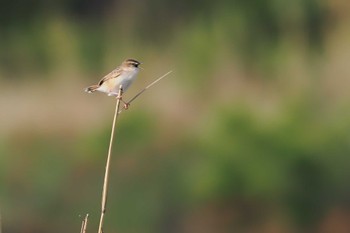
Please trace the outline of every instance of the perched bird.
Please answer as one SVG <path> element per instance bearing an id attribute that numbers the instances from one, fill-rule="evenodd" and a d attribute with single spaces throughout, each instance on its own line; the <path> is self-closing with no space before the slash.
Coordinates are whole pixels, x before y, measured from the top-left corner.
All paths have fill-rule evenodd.
<path id="1" fill-rule="evenodd" d="M 87 87 L 85 91 L 89 93 L 92 93 L 96 91 L 103 92 L 108 94 L 108 96 L 113 96 L 117 97 L 121 99 L 121 96 L 118 96 L 120 85 L 122 86 L 122 93 L 126 91 L 130 86 L 135 79 L 139 71 L 139 65 L 142 64 L 138 61 L 133 59 L 127 59 L 119 66 L 100 80 L 98 84 Z"/>

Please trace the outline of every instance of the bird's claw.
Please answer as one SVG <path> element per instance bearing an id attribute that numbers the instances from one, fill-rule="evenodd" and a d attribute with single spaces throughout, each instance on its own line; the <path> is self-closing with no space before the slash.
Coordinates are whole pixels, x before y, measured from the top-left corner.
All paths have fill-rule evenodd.
<path id="1" fill-rule="evenodd" d="M 125 102 L 122 98 L 122 96 L 118 96 L 120 95 L 116 96 L 116 99 L 122 102 L 123 102 L 124 106 L 123 107 L 126 111 L 129 107 L 130 105 L 130 103 Z"/>
<path id="2" fill-rule="evenodd" d="M 122 107 L 126 110 L 128 110 L 128 109 L 130 105 L 130 103 L 125 103 L 124 101 L 124 106 Z"/>

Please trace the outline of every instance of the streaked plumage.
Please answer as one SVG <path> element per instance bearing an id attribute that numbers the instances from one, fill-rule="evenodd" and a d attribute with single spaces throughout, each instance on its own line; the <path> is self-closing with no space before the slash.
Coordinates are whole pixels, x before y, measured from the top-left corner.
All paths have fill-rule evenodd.
<path id="1" fill-rule="evenodd" d="M 91 93 L 95 91 L 98 91 L 106 93 L 110 96 L 116 96 L 118 95 L 120 84 L 124 93 L 127 90 L 135 79 L 139 71 L 139 67 L 138 67 L 141 63 L 136 60 L 132 59 L 127 59 L 118 67 L 101 79 L 98 84 L 89 86 L 85 90 L 86 92 Z"/>

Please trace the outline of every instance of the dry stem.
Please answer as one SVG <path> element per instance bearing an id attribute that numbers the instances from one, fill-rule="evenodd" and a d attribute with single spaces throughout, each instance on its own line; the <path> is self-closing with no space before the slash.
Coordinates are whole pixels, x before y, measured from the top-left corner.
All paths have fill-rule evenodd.
<path id="1" fill-rule="evenodd" d="M 88 218 L 89 214 L 86 214 L 86 215 L 83 221 L 82 222 L 81 230 L 80 233 L 86 233 Z"/>
<path id="2" fill-rule="evenodd" d="M 158 82 L 164 78 L 171 73 L 172 73 L 172 71 L 168 71 L 168 72 L 157 79 L 150 84 L 148 85 L 139 92 L 132 98 L 126 103 L 129 104 L 132 102 L 144 92 Z M 119 114 L 123 111 L 121 110 L 117 113 Z"/>
<path id="3" fill-rule="evenodd" d="M 109 147 L 106 165 L 105 172 L 103 187 L 102 195 L 101 208 L 101 213 L 99 226 L 98 233 L 103 233 L 103 228 L 104 218 L 106 211 L 106 206 L 108 194 L 109 173 L 110 169 L 110 162 L 112 150 L 113 141 L 116 122 L 118 117 L 121 112 L 120 107 L 120 103 L 121 99 L 117 97 L 117 102 L 116 104 L 114 117 L 113 121 L 111 134 Z M 137 94 L 129 101 L 125 104 L 129 104 L 142 94 L 145 91 L 152 86 L 171 73 L 173 71 L 170 71 L 165 74 L 159 78 L 154 81 L 143 89 Z M 80 233 L 85 233 L 87 221 L 87 217 L 86 216 L 86 221 L 83 221 L 82 232 Z M 122 91 L 122 86 L 120 86 L 119 89 L 118 97 L 121 97 Z M 83 227 L 85 223 L 85 228 L 83 232 Z"/>
<path id="4" fill-rule="evenodd" d="M 118 115 L 119 115 L 120 99 L 121 98 L 117 98 L 114 117 L 113 121 L 111 134 L 109 147 L 106 165 L 105 172 L 103 188 L 102 194 L 101 209 L 101 214 L 99 226 L 98 233 L 103 233 L 103 228 L 104 218 L 106 210 L 106 206 L 108 194 L 108 183 L 109 179 L 110 163 L 112 148 L 114 135 L 115 127 Z M 118 97 L 121 97 L 122 91 L 122 86 L 120 86 L 119 89 Z"/>

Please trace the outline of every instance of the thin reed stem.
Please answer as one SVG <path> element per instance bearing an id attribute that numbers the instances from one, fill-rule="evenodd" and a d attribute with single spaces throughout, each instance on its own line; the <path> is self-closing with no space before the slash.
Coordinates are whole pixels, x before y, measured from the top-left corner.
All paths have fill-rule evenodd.
<path id="1" fill-rule="evenodd" d="M 120 109 L 120 104 L 121 100 L 122 99 L 118 98 L 117 99 L 113 121 L 110 140 L 109 148 L 108 153 L 106 165 L 105 169 L 105 173 L 103 187 L 102 194 L 101 209 L 101 213 L 99 226 L 98 233 L 103 233 L 103 229 L 104 219 L 106 211 L 106 207 L 108 194 L 109 174 L 110 168 L 110 163 L 112 150 L 115 127 L 117 120 L 118 117 L 122 110 L 118 110 Z M 129 104 L 142 94 L 145 91 L 152 86 L 171 73 L 173 71 L 170 71 L 165 74 L 154 81 L 143 89 L 138 93 L 129 101 L 125 104 Z M 118 97 L 121 97 L 122 93 L 122 86 L 119 87 Z M 83 227 L 82 225 L 82 229 L 83 231 Z M 86 232 L 81 232 L 84 233 Z"/>
<path id="2" fill-rule="evenodd" d="M 81 230 L 80 233 L 86 233 L 87 225 L 89 214 L 86 214 L 86 215 L 83 221 L 82 222 Z"/>
<path id="3" fill-rule="evenodd" d="M 103 228 L 104 218 L 106 211 L 106 207 L 108 195 L 108 187 L 109 179 L 110 163 L 112 150 L 113 142 L 114 135 L 116 122 L 119 114 L 120 100 L 120 98 L 122 94 L 122 86 L 120 86 L 119 89 L 118 96 L 116 104 L 112 127 L 110 140 L 108 153 L 106 165 L 105 169 L 105 173 L 103 187 L 102 195 L 101 208 L 101 213 L 99 226 L 98 233 L 103 233 Z"/>
<path id="4" fill-rule="evenodd" d="M 157 79 L 148 85 L 140 91 L 132 98 L 125 104 L 130 104 L 132 102 L 137 98 L 144 92 L 151 87 L 161 80 L 167 76 L 171 73 L 172 73 L 172 71 L 168 71 L 168 72 Z M 121 110 L 117 113 L 119 114 L 123 111 Z"/>

